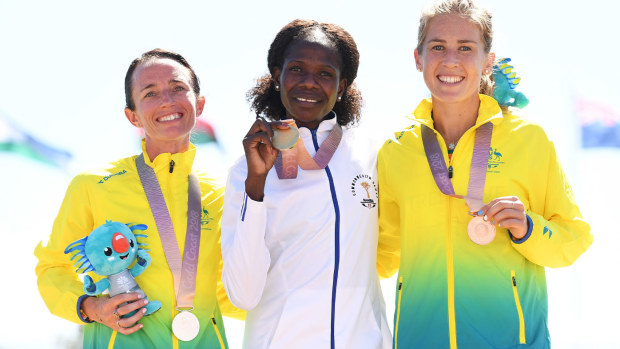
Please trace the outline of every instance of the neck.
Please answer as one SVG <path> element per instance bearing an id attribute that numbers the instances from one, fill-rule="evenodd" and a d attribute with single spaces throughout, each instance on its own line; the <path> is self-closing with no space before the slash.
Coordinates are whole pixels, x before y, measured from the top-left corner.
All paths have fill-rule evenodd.
<path id="1" fill-rule="evenodd" d="M 434 127 L 443 137 L 447 146 L 451 143 L 456 144 L 463 134 L 475 124 L 477 119 L 479 106 L 479 99 L 474 103 L 468 103 L 467 105 L 463 105 L 463 103 L 446 103 L 438 102 L 437 104 L 433 98 L 433 114 Z"/>
<path id="2" fill-rule="evenodd" d="M 145 139 L 146 152 L 152 162 L 159 155 L 163 153 L 170 153 L 172 154 L 186 152 L 189 148 L 189 137 L 180 141 L 172 141 L 164 142 L 158 141 L 151 139 L 147 136 Z"/>

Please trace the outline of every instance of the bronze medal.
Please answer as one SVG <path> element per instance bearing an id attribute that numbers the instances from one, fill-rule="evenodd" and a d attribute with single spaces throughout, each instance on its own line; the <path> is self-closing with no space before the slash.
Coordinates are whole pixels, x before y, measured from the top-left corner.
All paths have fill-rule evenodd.
<path id="1" fill-rule="evenodd" d="M 476 216 L 471 219 L 468 225 L 467 230 L 469 236 L 471 240 L 475 243 L 479 245 L 484 245 L 488 244 L 493 241 L 496 234 L 496 230 L 494 225 L 489 222 L 484 220 L 481 216 Z"/>

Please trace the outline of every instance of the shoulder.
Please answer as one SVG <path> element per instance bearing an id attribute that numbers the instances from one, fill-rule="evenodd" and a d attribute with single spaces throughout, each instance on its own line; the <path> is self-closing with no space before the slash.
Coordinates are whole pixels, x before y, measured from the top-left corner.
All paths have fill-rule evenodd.
<path id="1" fill-rule="evenodd" d="M 420 130 L 421 124 L 414 120 L 411 124 L 401 129 L 396 131 L 391 137 L 385 140 L 379 151 L 379 156 L 383 155 L 400 150 L 411 147 L 420 137 Z"/>
<path id="2" fill-rule="evenodd" d="M 123 177 L 127 177 L 128 174 L 135 172 L 135 156 L 131 156 L 96 167 L 82 172 L 73 178 L 70 186 L 85 186 L 106 184 L 114 178 L 115 179 Z"/>
<path id="3" fill-rule="evenodd" d="M 508 109 L 510 110 L 503 111 L 503 122 L 497 127 L 501 130 L 508 133 L 511 137 L 515 137 L 520 139 L 525 140 L 529 143 L 536 143 L 540 144 L 542 142 L 546 143 L 550 141 L 544 129 L 538 124 L 532 121 L 528 118 L 522 115 L 520 110 Z"/>

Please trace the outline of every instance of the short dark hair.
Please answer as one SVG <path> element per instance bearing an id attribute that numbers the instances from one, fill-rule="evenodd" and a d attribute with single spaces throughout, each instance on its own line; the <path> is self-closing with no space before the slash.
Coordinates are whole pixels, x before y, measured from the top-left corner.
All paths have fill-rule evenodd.
<path id="1" fill-rule="evenodd" d="M 133 111 L 135 110 L 135 102 L 132 95 L 133 81 L 133 74 L 135 70 L 139 65 L 151 60 L 158 59 L 170 59 L 175 61 L 187 68 L 190 72 L 190 84 L 196 96 L 200 95 L 200 85 L 199 80 L 190 64 L 189 64 L 184 57 L 177 53 L 163 49 L 157 48 L 144 53 L 139 57 L 133 60 L 128 69 L 125 78 L 125 89 L 126 107 Z"/>
<path id="2" fill-rule="evenodd" d="M 247 92 L 247 99 L 251 104 L 251 110 L 255 111 L 257 117 L 262 115 L 272 120 L 279 120 L 286 112 L 279 93 L 275 89 L 275 84 L 272 77 L 276 68 L 282 69 L 288 48 L 297 41 L 304 40 L 312 30 L 320 30 L 331 42 L 339 55 L 341 79 L 346 79 L 347 83 L 341 101 L 336 103 L 333 109 L 336 113 L 338 122 L 341 126 L 354 124 L 359 121 L 363 100 L 359 91 L 354 83 L 359 65 L 359 53 L 355 42 L 349 33 L 339 26 L 327 23 L 321 23 L 311 20 L 303 20 L 297 19 L 284 26 L 277 34 L 269 49 L 267 61 L 270 74 L 266 74 L 258 79 L 256 86 Z"/>

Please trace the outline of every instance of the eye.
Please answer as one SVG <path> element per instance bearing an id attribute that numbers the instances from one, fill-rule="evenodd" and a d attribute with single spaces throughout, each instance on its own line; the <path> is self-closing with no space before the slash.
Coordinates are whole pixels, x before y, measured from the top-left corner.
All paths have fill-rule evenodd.
<path id="1" fill-rule="evenodd" d="M 472 51 L 471 47 L 465 46 L 464 46 L 460 48 L 462 52 L 463 51 Z"/>
<path id="2" fill-rule="evenodd" d="M 146 98 L 155 96 L 155 92 L 151 91 L 149 92 L 148 92 L 143 96 Z"/>
<path id="3" fill-rule="evenodd" d="M 134 248 L 132 247 L 134 247 L 134 243 L 132 239 L 129 240 L 130 247 Z"/>
<path id="4" fill-rule="evenodd" d="M 330 72 L 326 71 L 322 71 L 321 73 L 320 71 L 320 75 L 326 77 L 330 77 L 334 75 Z"/>
<path id="5" fill-rule="evenodd" d="M 175 91 L 183 91 L 186 89 L 182 86 L 176 86 L 172 89 Z"/>
<path id="6" fill-rule="evenodd" d="M 302 71 L 301 70 L 301 67 L 297 66 L 291 66 L 290 68 L 289 66 L 289 71 L 298 72 Z"/>
<path id="7" fill-rule="evenodd" d="M 444 49 L 442 45 L 434 45 L 436 46 L 432 46 L 431 49 L 431 50 L 438 51 L 442 51 Z"/>
<path id="8" fill-rule="evenodd" d="M 104 250 L 104 254 L 107 256 L 111 256 L 112 254 L 112 249 L 110 247 L 106 247 Z"/>

